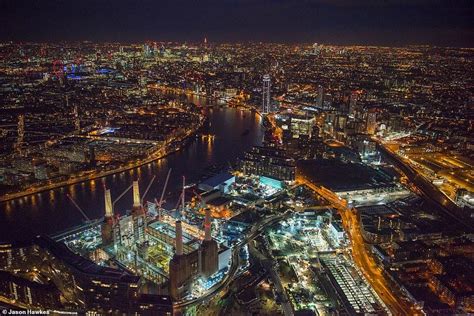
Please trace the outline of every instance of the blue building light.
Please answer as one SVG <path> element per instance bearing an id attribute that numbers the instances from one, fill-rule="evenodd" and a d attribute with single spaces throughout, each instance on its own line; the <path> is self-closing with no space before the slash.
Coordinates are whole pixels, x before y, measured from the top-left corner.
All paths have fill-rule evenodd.
<path id="1" fill-rule="evenodd" d="M 275 189 L 282 189 L 282 182 L 279 180 L 263 176 L 260 176 L 260 183 L 264 185 L 269 186 Z"/>

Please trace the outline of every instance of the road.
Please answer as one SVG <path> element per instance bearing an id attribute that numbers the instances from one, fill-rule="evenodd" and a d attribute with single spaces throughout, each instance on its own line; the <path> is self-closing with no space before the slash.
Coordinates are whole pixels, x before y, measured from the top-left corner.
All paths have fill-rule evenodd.
<path id="1" fill-rule="evenodd" d="M 341 199 L 334 193 L 322 187 L 317 186 L 302 176 L 298 176 L 297 182 L 303 183 L 315 192 L 322 196 L 330 202 L 332 207 L 338 211 L 342 219 L 344 228 L 351 241 L 352 247 L 352 254 L 354 261 L 362 272 L 378 295 L 394 315 L 417 315 L 416 310 L 405 301 L 400 298 L 400 294 L 394 291 L 394 287 L 386 279 L 383 274 L 383 270 L 377 264 L 367 248 L 360 231 L 360 222 L 356 212 L 348 208 L 346 201 Z"/>
<path id="2" fill-rule="evenodd" d="M 221 282 L 215 285 L 209 289 L 207 293 L 197 298 L 175 302 L 173 308 L 178 309 L 190 306 L 207 300 L 229 285 L 231 281 L 233 281 L 240 265 L 239 254 L 241 249 L 249 242 L 262 233 L 265 228 L 285 218 L 292 213 L 288 211 L 284 213 L 279 215 L 274 215 L 270 217 L 263 219 L 252 228 L 243 239 L 234 246 L 232 250 L 231 265 L 229 271 Z"/>

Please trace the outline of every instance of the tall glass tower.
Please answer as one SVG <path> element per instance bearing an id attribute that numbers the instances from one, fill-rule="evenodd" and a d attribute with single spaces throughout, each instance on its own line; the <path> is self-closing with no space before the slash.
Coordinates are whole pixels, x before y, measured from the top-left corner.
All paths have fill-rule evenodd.
<path id="1" fill-rule="evenodd" d="M 270 89 L 270 85 L 271 83 L 270 76 L 267 74 L 263 76 L 263 90 L 262 105 L 261 112 L 264 114 L 271 112 L 271 106 Z"/>

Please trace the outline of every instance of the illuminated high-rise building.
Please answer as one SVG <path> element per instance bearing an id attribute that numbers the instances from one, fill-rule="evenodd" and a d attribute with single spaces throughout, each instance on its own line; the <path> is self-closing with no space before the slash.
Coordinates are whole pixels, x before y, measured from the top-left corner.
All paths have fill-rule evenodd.
<path id="1" fill-rule="evenodd" d="M 324 103 L 324 90 L 323 86 L 320 85 L 318 88 L 317 101 L 317 106 L 321 108 L 323 107 Z"/>
<path id="2" fill-rule="evenodd" d="M 143 51 L 144 57 L 150 57 L 152 54 L 152 49 L 148 43 L 145 43 L 143 47 Z"/>
<path id="3" fill-rule="evenodd" d="M 349 116 L 353 116 L 355 113 L 356 108 L 357 104 L 357 97 L 358 97 L 356 92 L 352 92 L 350 96 L 349 107 L 349 108 L 348 112 Z"/>
<path id="4" fill-rule="evenodd" d="M 271 106 L 270 89 L 271 81 L 270 76 L 267 74 L 263 76 L 263 80 L 262 99 L 262 109 L 261 107 L 262 114 L 266 114 L 270 112 L 271 112 Z"/>

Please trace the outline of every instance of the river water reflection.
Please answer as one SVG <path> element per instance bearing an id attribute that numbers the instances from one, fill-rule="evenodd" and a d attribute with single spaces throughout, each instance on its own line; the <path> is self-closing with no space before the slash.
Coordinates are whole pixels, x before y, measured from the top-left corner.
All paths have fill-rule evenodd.
<path id="1" fill-rule="evenodd" d="M 111 189 L 113 199 L 128 187 L 134 178 L 139 177 L 141 190 L 145 190 L 152 177 L 157 176 L 145 200 L 151 200 L 159 197 L 169 168 L 172 169 L 167 191 L 175 191 L 179 189 L 184 174 L 188 183 L 197 181 L 213 165 L 224 166 L 235 161 L 254 145 L 261 144 L 263 133 L 260 117 L 249 111 L 239 109 L 214 107 L 207 109 L 210 125 L 209 132 L 216 136 L 212 139 L 198 138 L 194 139 L 182 150 L 169 156 L 138 168 L 105 177 L 36 194 L 10 201 L 0 204 L 0 241 L 6 241 L 27 239 L 39 234 L 52 234 L 80 224 L 84 218 L 72 204 L 66 194 L 70 195 L 91 219 L 100 218 L 104 213 L 104 185 Z M 132 196 L 130 191 L 115 206 L 116 212 L 122 213 L 131 207 L 132 201 Z M 201 99 L 191 99 L 195 103 L 206 102 Z"/>

